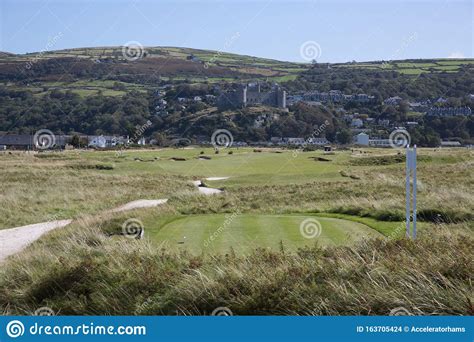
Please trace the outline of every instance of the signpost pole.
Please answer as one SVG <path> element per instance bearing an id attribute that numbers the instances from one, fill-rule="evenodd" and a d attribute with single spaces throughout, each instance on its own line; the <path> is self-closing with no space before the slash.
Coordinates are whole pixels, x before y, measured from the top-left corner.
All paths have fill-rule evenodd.
<path id="1" fill-rule="evenodd" d="M 416 157 L 417 159 L 416 144 L 412 150 L 407 145 L 406 156 L 406 237 L 415 239 L 417 232 L 416 228 L 417 214 L 417 188 Z M 413 173 L 413 214 L 411 214 L 411 187 L 410 180 Z M 413 217 L 413 229 L 412 233 L 410 232 L 411 228 L 411 221 Z"/>
<path id="2" fill-rule="evenodd" d="M 411 154 L 410 152 L 409 145 L 407 145 L 406 150 L 406 237 L 409 238 L 410 236 L 410 158 Z"/>
<path id="3" fill-rule="evenodd" d="M 414 147 L 412 156 L 413 164 L 412 162 L 413 168 L 413 239 L 416 239 L 417 229 L 416 231 L 417 215 L 417 169 L 416 171 L 417 165 L 417 152 L 416 145 L 414 145 Z"/>

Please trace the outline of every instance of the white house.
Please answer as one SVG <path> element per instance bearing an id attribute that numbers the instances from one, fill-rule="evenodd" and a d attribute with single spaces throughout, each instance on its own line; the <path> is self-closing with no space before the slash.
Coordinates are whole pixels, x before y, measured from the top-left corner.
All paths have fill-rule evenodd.
<path id="1" fill-rule="evenodd" d="M 398 96 L 394 96 L 396 97 L 391 97 L 384 100 L 384 104 L 387 105 L 398 105 L 402 100 L 402 98 Z"/>
<path id="2" fill-rule="evenodd" d="M 313 137 L 315 138 L 309 138 L 307 141 L 308 144 L 315 145 L 320 145 L 322 146 L 330 144 L 330 142 L 325 138 L 317 137 Z"/>
<path id="3" fill-rule="evenodd" d="M 460 147 L 462 146 L 460 142 L 458 141 L 441 141 L 441 142 L 440 146 L 443 147 Z"/>
<path id="4" fill-rule="evenodd" d="M 305 139 L 303 138 L 295 138 L 287 137 L 289 138 L 284 138 L 283 141 L 290 145 L 302 145 L 306 143 Z"/>
<path id="5" fill-rule="evenodd" d="M 106 146 L 106 138 L 103 136 L 89 136 L 88 139 L 88 144 L 90 147 L 105 148 Z"/>
<path id="6" fill-rule="evenodd" d="M 369 139 L 369 145 L 375 147 L 389 147 L 391 146 L 391 142 L 390 139 Z"/>
<path id="7" fill-rule="evenodd" d="M 161 99 L 158 101 L 158 105 L 154 108 L 157 110 L 162 110 L 166 108 L 167 106 L 167 101 L 163 99 Z"/>
<path id="8" fill-rule="evenodd" d="M 129 143 L 128 142 L 128 138 L 119 137 L 113 136 L 105 136 L 102 135 L 98 136 L 88 136 L 88 146 L 90 147 L 103 148 L 109 147 L 113 147 L 119 144 Z"/>
<path id="9" fill-rule="evenodd" d="M 275 144 L 279 144 L 283 143 L 283 139 L 279 137 L 271 137 L 270 142 L 271 140 L 271 143 Z"/>
<path id="10" fill-rule="evenodd" d="M 207 94 L 206 96 L 205 94 L 205 98 L 207 102 L 214 103 L 216 99 L 216 96 L 211 94 Z"/>
<path id="11" fill-rule="evenodd" d="M 363 121 L 361 119 L 357 118 L 356 119 L 352 119 L 351 126 L 354 127 L 359 128 L 363 126 Z"/>
<path id="12" fill-rule="evenodd" d="M 359 145 L 368 146 L 369 144 L 369 135 L 365 133 L 362 132 L 355 136 L 355 144 Z"/>

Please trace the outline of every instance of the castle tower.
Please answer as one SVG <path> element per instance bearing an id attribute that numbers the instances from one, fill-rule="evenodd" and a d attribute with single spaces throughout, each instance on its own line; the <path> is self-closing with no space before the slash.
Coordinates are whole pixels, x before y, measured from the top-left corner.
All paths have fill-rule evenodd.
<path id="1" fill-rule="evenodd" d="M 238 93 L 239 105 L 242 107 L 246 107 L 247 105 L 247 86 L 242 85 L 239 89 Z"/>
<path id="2" fill-rule="evenodd" d="M 282 108 L 286 108 L 286 91 L 282 89 L 278 86 L 276 89 L 276 103 L 277 107 Z"/>

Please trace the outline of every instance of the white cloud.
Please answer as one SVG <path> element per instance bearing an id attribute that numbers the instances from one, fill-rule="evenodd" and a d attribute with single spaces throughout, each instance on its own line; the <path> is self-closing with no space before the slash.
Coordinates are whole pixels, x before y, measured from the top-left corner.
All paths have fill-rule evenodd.
<path id="1" fill-rule="evenodd" d="M 462 52 L 458 51 L 454 51 L 453 53 L 452 51 L 448 57 L 449 58 L 466 58 L 464 54 Z"/>

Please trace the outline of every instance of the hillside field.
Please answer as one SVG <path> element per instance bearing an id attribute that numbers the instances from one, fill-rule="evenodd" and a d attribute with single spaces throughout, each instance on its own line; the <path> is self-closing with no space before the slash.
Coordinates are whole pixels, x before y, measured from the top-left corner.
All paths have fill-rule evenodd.
<path id="1" fill-rule="evenodd" d="M 178 47 L 151 47 L 143 46 L 140 51 L 143 57 L 135 61 L 126 61 L 121 47 L 104 47 L 82 48 L 37 52 L 19 55 L 6 53 L 0 54 L 0 83 L 13 89 L 31 91 L 37 96 L 47 95 L 53 90 L 70 91 L 84 97 L 100 94 L 107 96 L 121 96 L 130 91 L 154 91 L 160 81 L 172 83 L 184 82 L 191 84 L 207 83 L 211 84 L 253 81 L 286 83 L 295 80 L 311 68 L 311 64 L 289 62 L 236 54 L 226 52 Z M 358 70 L 395 71 L 401 74 L 416 77 L 424 73 L 455 73 L 474 63 L 474 59 L 417 59 L 387 61 L 335 63 L 326 65 L 335 71 L 348 68 Z M 189 56 L 194 56 L 196 61 L 189 60 Z M 24 78 L 29 82 L 21 82 Z"/>

